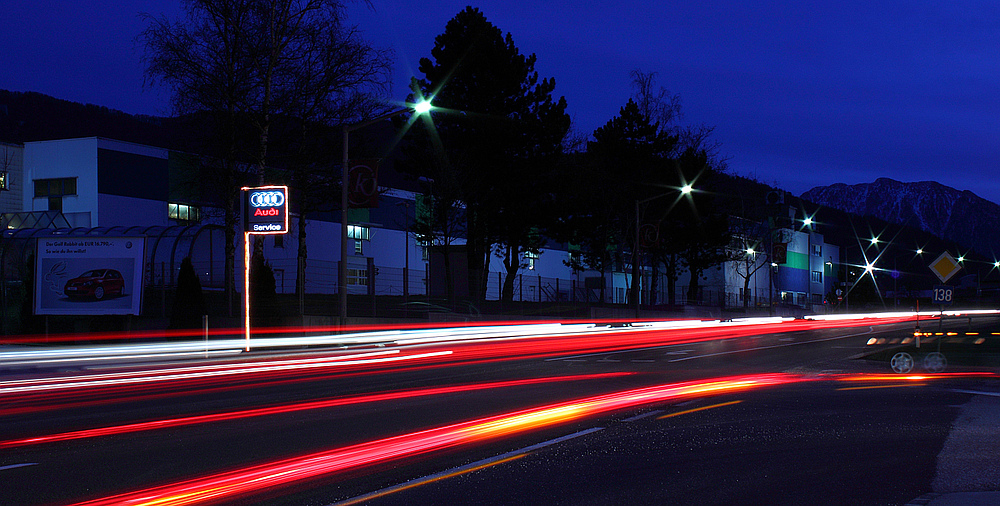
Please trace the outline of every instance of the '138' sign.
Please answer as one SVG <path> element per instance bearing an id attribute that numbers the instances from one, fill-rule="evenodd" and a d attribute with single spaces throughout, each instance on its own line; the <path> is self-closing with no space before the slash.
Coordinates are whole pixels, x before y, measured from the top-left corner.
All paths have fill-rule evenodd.
<path id="1" fill-rule="evenodd" d="M 932 295 L 932 301 L 936 304 L 952 304 L 954 297 L 954 287 L 942 285 L 938 285 L 933 288 Z"/>

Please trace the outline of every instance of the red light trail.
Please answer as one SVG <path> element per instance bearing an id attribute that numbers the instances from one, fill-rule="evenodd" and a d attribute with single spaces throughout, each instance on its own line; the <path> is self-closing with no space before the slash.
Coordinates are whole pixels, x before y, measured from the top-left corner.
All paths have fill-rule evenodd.
<path id="1" fill-rule="evenodd" d="M 438 330 L 420 329 L 396 336 L 402 345 L 397 348 L 361 353 L 287 360 L 256 357 L 251 361 L 127 372 L 92 374 L 0 382 L 0 399 L 15 395 L 17 402 L 0 409 L 0 416 L 75 406 L 94 405 L 154 395 L 161 396 L 180 395 L 181 388 L 218 389 L 222 378 L 226 378 L 225 388 L 234 390 L 271 382 L 304 380 L 308 375 L 355 374 L 364 371 L 385 373 L 389 364 L 396 370 L 463 364 L 467 365 L 521 359 L 556 357 L 568 353 L 616 352 L 624 350 L 693 343 L 755 335 L 862 326 L 910 321 L 911 315 L 895 315 L 890 317 L 829 320 L 797 320 L 763 319 L 756 323 L 683 321 L 657 322 L 632 327 L 612 328 L 578 324 L 560 325 L 547 323 L 538 325 L 476 326 Z M 127 397 L 119 396 L 126 390 Z"/>
<path id="2" fill-rule="evenodd" d="M 729 377 L 654 386 L 595 396 L 502 414 L 330 450 L 300 456 L 128 493 L 78 503 L 79 506 L 120 505 L 180 506 L 230 499 L 265 489 L 290 485 L 324 475 L 469 444 L 473 444 L 650 403 L 736 392 L 806 380 L 803 376 L 780 373 Z"/>
<path id="3" fill-rule="evenodd" d="M 465 392 L 569 381 L 580 381 L 611 378 L 634 375 L 635 373 L 622 372 L 612 373 L 536 378 L 414 389 L 353 396 L 235 411 L 156 420 L 122 425 L 89 429 L 4 441 L 0 441 L 0 449 L 46 443 L 129 433 L 186 426 L 205 423 L 218 422 L 328 408 L 356 404 Z"/>

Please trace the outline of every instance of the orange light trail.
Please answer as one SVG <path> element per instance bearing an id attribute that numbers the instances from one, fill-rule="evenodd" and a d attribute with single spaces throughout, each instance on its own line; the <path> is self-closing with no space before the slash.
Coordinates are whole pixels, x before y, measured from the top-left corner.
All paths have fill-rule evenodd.
<path id="1" fill-rule="evenodd" d="M 1000 374 L 989 372 L 955 372 L 951 373 L 915 374 L 877 374 L 865 373 L 834 376 L 833 380 L 844 382 L 881 381 L 897 382 L 906 381 L 916 381 L 939 380 L 962 378 L 995 378 L 1000 377 Z"/>
<path id="2" fill-rule="evenodd" d="M 118 504 L 135 505 L 177 506 L 229 499 L 268 488 L 285 486 L 324 475 L 456 447 L 490 440 L 646 404 L 678 399 L 730 393 L 806 380 L 803 376 L 780 373 L 729 377 L 641 388 L 548 405 L 469 421 L 277 461 L 142 490 L 78 503 L 89 506 Z"/>

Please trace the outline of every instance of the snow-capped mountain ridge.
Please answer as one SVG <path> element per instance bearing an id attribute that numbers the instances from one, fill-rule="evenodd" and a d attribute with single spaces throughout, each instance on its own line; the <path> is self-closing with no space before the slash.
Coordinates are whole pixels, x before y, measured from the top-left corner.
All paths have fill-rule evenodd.
<path id="1" fill-rule="evenodd" d="M 840 183 L 823 187 L 816 187 L 802 194 L 802 198 L 819 204 L 863 216 L 872 216 L 889 222 L 915 227 L 974 249 L 985 255 L 1000 253 L 1000 206 L 980 197 L 968 190 L 962 191 L 931 181 L 905 183 L 887 178 L 880 178 L 872 183 L 849 185 Z"/>

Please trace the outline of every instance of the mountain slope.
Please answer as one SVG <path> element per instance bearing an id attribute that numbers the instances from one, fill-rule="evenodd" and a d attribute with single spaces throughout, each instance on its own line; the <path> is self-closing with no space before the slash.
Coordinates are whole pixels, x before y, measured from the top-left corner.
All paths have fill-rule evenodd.
<path id="1" fill-rule="evenodd" d="M 960 191 L 935 182 L 920 182 L 906 183 L 886 178 L 880 178 L 872 183 L 851 185 L 841 184 L 813 188 L 803 194 L 802 198 L 819 204 L 863 216 L 872 216 L 888 222 L 915 227 L 973 249 L 988 257 L 1000 252 L 1000 206 L 984 199 L 969 191 Z"/>
<path id="2" fill-rule="evenodd" d="M 0 90 L 0 141 L 19 143 L 46 140 L 97 136 L 160 147 L 171 147 L 176 130 L 175 119 L 132 115 L 105 107 L 88 104 L 81 104 L 59 99 L 36 92 L 16 92 Z"/>

